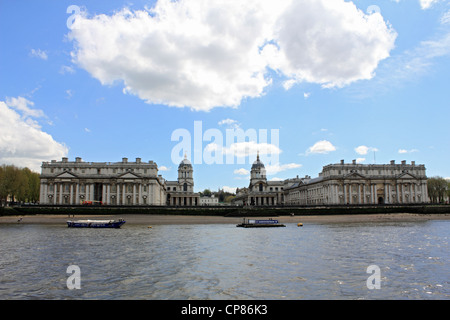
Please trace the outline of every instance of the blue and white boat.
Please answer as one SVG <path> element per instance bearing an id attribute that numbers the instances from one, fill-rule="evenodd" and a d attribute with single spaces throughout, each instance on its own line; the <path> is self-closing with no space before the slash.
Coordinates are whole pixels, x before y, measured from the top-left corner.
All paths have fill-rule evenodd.
<path id="1" fill-rule="evenodd" d="M 119 220 L 85 220 L 67 221 L 68 227 L 71 228 L 120 228 L 126 221 L 122 219 L 117 219 Z"/>
<path id="2" fill-rule="evenodd" d="M 239 227 L 248 228 L 257 228 L 276 227 L 285 227 L 285 225 L 284 224 L 280 224 L 278 220 L 269 219 L 267 220 L 257 220 L 247 219 L 247 221 L 245 218 L 244 218 L 242 223 L 235 226 Z"/>

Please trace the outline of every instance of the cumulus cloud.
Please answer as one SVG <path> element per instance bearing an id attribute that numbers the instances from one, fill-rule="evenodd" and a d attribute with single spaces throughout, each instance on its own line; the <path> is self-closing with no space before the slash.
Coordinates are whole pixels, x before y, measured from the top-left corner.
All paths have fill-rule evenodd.
<path id="1" fill-rule="evenodd" d="M 372 147 L 368 147 L 364 145 L 360 145 L 362 146 L 359 146 L 354 149 L 356 153 L 358 153 L 360 155 L 365 155 L 370 151 L 376 152 L 379 150 L 376 148 Z"/>
<path id="2" fill-rule="evenodd" d="M 267 175 L 271 175 L 276 174 L 283 171 L 294 169 L 302 167 L 302 165 L 300 164 L 294 163 L 284 164 L 276 163 L 278 164 L 270 165 L 270 164 L 265 166 L 266 171 Z"/>
<path id="3" fill-rule="evenodd" d="M 328 153 L 336 150 L 336 147 L 330 142 L 326 140 L 322 140 L 317 142 L 312 146 L 307 149 L 306 154 L 326 154 Z"/>
<path id="4" fill-rule="evenodd" d="M 68 148 L 63 144 L 55 141 L 52 136 L 47 133 L 42 131 L 38 123 L 33 117 L 44 117 L 43 111 L 30 108 L 34 104 L 21 96 L 17 98 L 7 98 L 6 101 L 0 101 L 0 163 L 7 164 L 13 164 L 20 167 L 27 167 L 35 171 L 40 172 L 40 168 L 42 161 L 48 161 L 67 156 Z"/>
<path id="5" fill-rule="evenodd" d="M 396 34 L 379 13 L 367 14 L 357 8 L 353 3 L 342 0 L 214 0 L 160 0 L 150 9 L 133 11 L 124 9 L 111 15 L 100 14 L 90 17 L 86 14 L 77 17 L 68 36 L 74 41 L 73 62 L 87 71 L 103 84 L 123 83 L 125 93 L 133 94 L 150 104 L 160 104 L 206 111 L 218 106 L 237 107 L 243 99 L 260 97 L 272 82 L 269 69 L 275 70 L 285 79 L 284 86 L 287 90 L 297 82 L 305 81 L 320 84 L 326 87 L 341 87 L 358 80 L 372 78 L 379 62 L 387 57 L 394 46 Z"/>

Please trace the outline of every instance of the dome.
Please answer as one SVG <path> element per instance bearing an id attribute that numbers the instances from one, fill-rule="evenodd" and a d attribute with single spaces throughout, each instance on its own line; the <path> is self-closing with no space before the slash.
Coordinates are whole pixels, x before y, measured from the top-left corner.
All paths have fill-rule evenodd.
<path id="1" fill-rule="evenodd" d="M 188 160 L 186 154 L 184 158 L 181 162 L 180 161 L 179 168 L 180 168 L 184 166 L 192 167 L 192 165 L 190 161 Z"/>
<path id="2" fill-rule="evenodd" d="M 253 164 L 251 169 L 253 170 L 254 169 L 265 168 L 264 164 L 260 161 L 259 157 L 259 153 L 257 156 L 257 159 Z"/>

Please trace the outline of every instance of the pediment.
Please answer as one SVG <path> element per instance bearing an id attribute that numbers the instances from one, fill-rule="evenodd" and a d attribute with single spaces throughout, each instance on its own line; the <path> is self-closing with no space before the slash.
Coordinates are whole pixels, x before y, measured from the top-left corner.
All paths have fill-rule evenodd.
<path id="1" fill-rule="evenodd" d="M 416 179 L 416 177 L 409 173 L 403 173 L 401 174 L 396 178 L 401 179 Z"/>
<path id="2" fill-rule="evenodd" d="M 135 179 L 139 178 L 138 176 L 132 173 L 128 172 L 120 176 L 120 178 L 127 179 Z"/>
<path id="3" fill-rule="evenodd" d="M 344 177 L 346 178 L 350 178 L 359 179 L 364 178 L 366 177 L 361 174 L 357 172 L 352 172 L 348 174 Z"/>
<path id="4" fill-rule="evenodd" d="M 76 176 L 69 172 L 66 171 L 56 176 L 58 178 L 77 178 Z"/>

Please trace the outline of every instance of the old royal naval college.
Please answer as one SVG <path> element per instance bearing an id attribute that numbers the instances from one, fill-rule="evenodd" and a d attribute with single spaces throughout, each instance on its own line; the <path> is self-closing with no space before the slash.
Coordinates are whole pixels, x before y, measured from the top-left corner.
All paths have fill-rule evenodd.
<path id="1" fill-rule="evenodd" d="M 359 164 L 354 160 L 350 163 L 345 163 L 343 159 L 338 163 L 324 166 L 322 171 L 315 179 L 308 176 L 301 178 L 297 177 L 281 181 L 267 181 L 265 166 L 258 156 L 251 169 L 249 186 L 237 189 L 233 204 L 247 206 L 296 206 L 394 204 L 428 203 L 426 170 L 424 165 L 420 164 L 392 161 L 388 164 Z M 198 193 L 194 193 L 194 172 L 192 163 L 185 157 L 178 166 L 178 180 L 168 181 L 158 174 L 158 166 L 154 161 L 144 162 L 138 157 L 134 162 L 124 158 L 118 162 L 86 162 L 79 158 L 72 162 L 65 158 L 60 161 L 43 162 L 41 176 L 40 203 L 54 205 L 76 205 L 87 203 L 115 206 L 198 206 L 203 204 Z"/>

